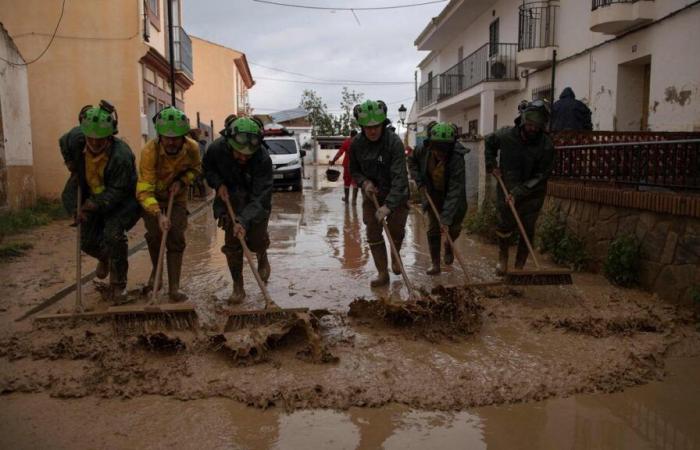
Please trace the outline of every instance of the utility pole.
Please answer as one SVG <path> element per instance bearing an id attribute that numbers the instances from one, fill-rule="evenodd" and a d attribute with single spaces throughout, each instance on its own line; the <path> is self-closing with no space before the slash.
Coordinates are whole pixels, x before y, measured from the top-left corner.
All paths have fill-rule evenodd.
<path id="1" fill-rule="evenodd" d="M 174 48 L 174 36 L 173 17 L 172 6 L 173 0 L 165 0 L 167 3 L 168 27 L 169 52 L 170 64 L 170 73 L 171 95 L 171 106 L 176 107 L 175 82 L 175 71 Z"/>

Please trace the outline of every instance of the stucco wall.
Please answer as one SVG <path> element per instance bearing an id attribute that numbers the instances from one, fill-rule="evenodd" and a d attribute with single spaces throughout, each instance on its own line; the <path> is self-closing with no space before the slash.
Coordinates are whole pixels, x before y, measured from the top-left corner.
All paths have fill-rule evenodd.
<path id="1" fill-rule="evenodd" d="M 196 114 L 199 110 L 201 121 L 209 125 L 210 119 L 214 121 L 214 133 L 218 132 L 223 126 L 225 118 L 237 111 L 237 94 L 236 87 L 237 71 L 234 60 L 242 54 L 233 50 L 211 42 L 192 36 L 193 52 L 193 63 L 197 69 L 195 83 L 185 94 L 186 113 L 189 117 L 193 126 L 196 122 Z"/>
<path id="2" fill-rule="evenodd" d="M 37 192 L 39 196 L 58 197 L 68 175 L 58 149 L 58 138 L 77 123 L 77 115 L 81 107 L 87 104 L 97 104 L 101 98 L 114 103 L 119 115 L 119 136 L 130 144 L 135 153 L 139 153 L 141 141 L 140 119 L 141 109 L 139 101 L 142 84 L 138 69 L 140 57 L 146 53 L 147 46 L 142 42 L 141 19 L 138 0 L 92 0 L 77 2 L 66 1 L 65 11 L 57 36 L 50 48 L 40 60 L 28 67 L 29 92 Z M 0 19 L 5 25 L 25 59 L 33 59 L 46 47 L 60 13 L 61 0 L 0 0 Z"/>
<path id="3" fill-rule="evenodd" d="M 27 72 L 27 67 L 12 65 L 0 60 L 0 126 L 2 130 L 1 134 L 3 141 L 0 145 L 0 182 L 0 208 L 7 206 L 13 209 L 30 206 L 35 202 L 35 186 L 33 160 L 30 111 Z M 20 63 L 24 62 L 11 39 L 0 23 L 0 57 L 11 62 Z"/>

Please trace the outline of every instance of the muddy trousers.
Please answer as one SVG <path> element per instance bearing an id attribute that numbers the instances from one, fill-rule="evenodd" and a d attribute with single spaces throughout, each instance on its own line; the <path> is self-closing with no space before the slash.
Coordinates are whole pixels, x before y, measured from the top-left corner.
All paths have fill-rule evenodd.
<path id="1" fill-rule="evenodd" d="M 499 245 L 501 257 L 505 256 L 506 260 L 509 246 L 514 234 L 520 235 L 517 223 L 512 213 L 501 192 L 499 192 L 497 207 L 498 213 L 498 222 L 496 228 L 496 233 L 499 239 Z M 545 199 L 545 194 L 539 194 L 516 200 L 516 210 L 523 224 L 525 231 L 530 242 L 533 242 L 536 222 Z M 518 242 L 518 246 L 515 264 L 516 268 L 522 268 L 527 260 L 529 252 L 525 240 L 521 238 Z"/>
<path id="2" fill-rule="evenodd" d="M 241 278 L 244 257 L 243 248 L 238 238 L 234 236 L 230 222 L 227 222 L 223 227 L 225 231 L 225 244 L 221 249 L 222 253 L 226 256 L 228 265 L 234 282 L 238 282 Z M 245 240 L 247 245 L 250 250 L 258 255 L 258 258 L 268 250 L 270 244 L 270 240 L 268 230 L 268 218 L 263 221 L 253 224 L 250 229 L 246 233 Z"/>
<path id="3" fill-rule="evenodd" d="M 187 228 L 187 219 L 188 213 L 185 205 L 178 203 L 174 203 L 171 215 L 171 226 L 168 232 L 166 240 L 166 261 L 168 273 L 169 289 L 179 288 L 179 283 L 183 253 L 186 247 L 185 233 Z M 154 281 L 162 234 L 158 221 L 158 216 L 147 213 L 143 213 L 143 217 L 146 230 L 147 230 L 145 235 L 152 264 L 152 270 L 149 285 Z M 167 205 L 163 204 L 161 206 L 164 212 Z"/>
<path id="4" fill-rule="evenodd" d="M 374 203 L 369 197 L 363 195 L 363 221 L 366 226 L 366 231 L 367 241 L 370 247 L 377 270 L 381 273 L 386 272 L 387 266 L 386 246 L 383 237 L 383 227 L 381 223 L 377 221 L 375 216 L 376 210 Z M 400 251 L 405 234 L 405 228 L 408 215 L 408 205 L 401 205 L 393 210 L 386 219 L 390 234 L 397 251 Z M 392 255 L 392 271 L 400 273 L 398 266 L 398 262 L 393 260 Z M 384 203 L 384 197 L 380 196 L 377 198 L 380 205 Z"/>
<path id="5" fill-rule="evenodd" d="M 427 236 L 432 262 L 439 261 L 440 253 L 441 234 L 440 225 L 441 225 L 440 218 L 435 216 L 429 204 L 425 213 L 428 222 Z M 454 242 L 461 233 L 463 220 L 466 213 L 466 208 L 452 219 L 452 224 L 449 228 L 449 235 Z M 439 213 L 443 212 L 444 196 L 440 193 L 434 192 L 429 193 Z M 445 255 L 446 263 L 452 264 L 452 249 L 445 238 Z"/>
<path id="6" fill-rule="evenodd" d="M 109 261 L 110 269 L 110 284 L 121 289 L 126 288 L 128 268 L 128 242 L 126 233 L 127 228 L 119 215 L 103 216 L 92 212 L 85 223 L 81 227 L 81 248 L 86 254 L 103 261 Z"/>

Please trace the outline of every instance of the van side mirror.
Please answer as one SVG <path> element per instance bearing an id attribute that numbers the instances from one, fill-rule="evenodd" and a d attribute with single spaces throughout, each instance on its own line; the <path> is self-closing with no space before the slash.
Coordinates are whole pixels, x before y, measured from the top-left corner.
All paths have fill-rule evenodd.
<path id="1" fill-rule="evenodd" d="M 304 149 L 300 150 L 300 154 L 303 159 L 305 157 L 307 153 L 306 150 L 302 150 Z"/>

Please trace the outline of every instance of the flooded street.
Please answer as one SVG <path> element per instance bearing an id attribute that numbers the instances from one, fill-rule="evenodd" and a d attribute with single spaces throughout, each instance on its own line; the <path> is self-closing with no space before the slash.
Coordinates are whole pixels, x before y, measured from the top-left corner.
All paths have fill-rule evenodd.
<path id="1" fill-rule="evenodd" d="M 645 293 L 610 286 L 601 275 L 574 274 L 574 286 L 492 288 L 479 291 L 475 298 L 483 309 L 477 333 L 429 339 L 408 329 L 346 316 L 350 303 L 358 297 L 407 299 L 400 276 L 394 276 L 388 289 L 371 291 L 368 281 L 376 274 L 364 236 L 360 205 L 344 205 L 339 184 L 325 182 L 322 168 L 312 169 L 303 193 L 275 192 L 270 220 L 270 295 L 280 306 L 330 310 L 331 314 L 319 320 L 319 333 L 336 362 L 312 363 L 303 357 L 306 345 L 302 336 L 290 335 L 257 360 L 238 361 L 203 344 L 224 320 L 232 282 L 222 253 L 223 235 L 208 211 L 191 219 L 183 270 L 184 290 L 196 308 L 202 329 L 196 336 L 178 335 L 185 349 L 175 352 L 146 348 L 137 337 L 117 338 L 106 324 L 34 329 L 29 322 L 13 322 L 22 312 L 71 282 L 72 233 L 59 223 L 37 231 L 36 245 L 28 257 L 4 264 L 0 276 L 0 390 L 4 407 L 0 409 L 0 448 L 150 447 L 219 448 L 641 448 L 700 449 L 700 420 L 695 410 L 700 398 L 700 334 L 691 313 Z M 429 262 L 423 218 L 412 210 L 402 253 L 409 277 L 417 286 L 458 285 L 465 281 L 457 264 L 433 279 L 424 274 Z M 462 235 L 458 240 L 473 281 L 490 281 L 497 249 Z M 130 257 L 130 290 L 145 282 L 151 268 L 146 250 Z M 264 301 L 248 268 L 244 269 L 247 297 L 240 309 L 260 308 Z M 90 308 L 104 308 L 91 284 L 84 290 Z M 50 311 L 71 309 L 71 295 Z M 133 231 L 130 246 L 142 239 L 140 230 Z M 87 271 L 95 265 L 86 258 Z"/>

